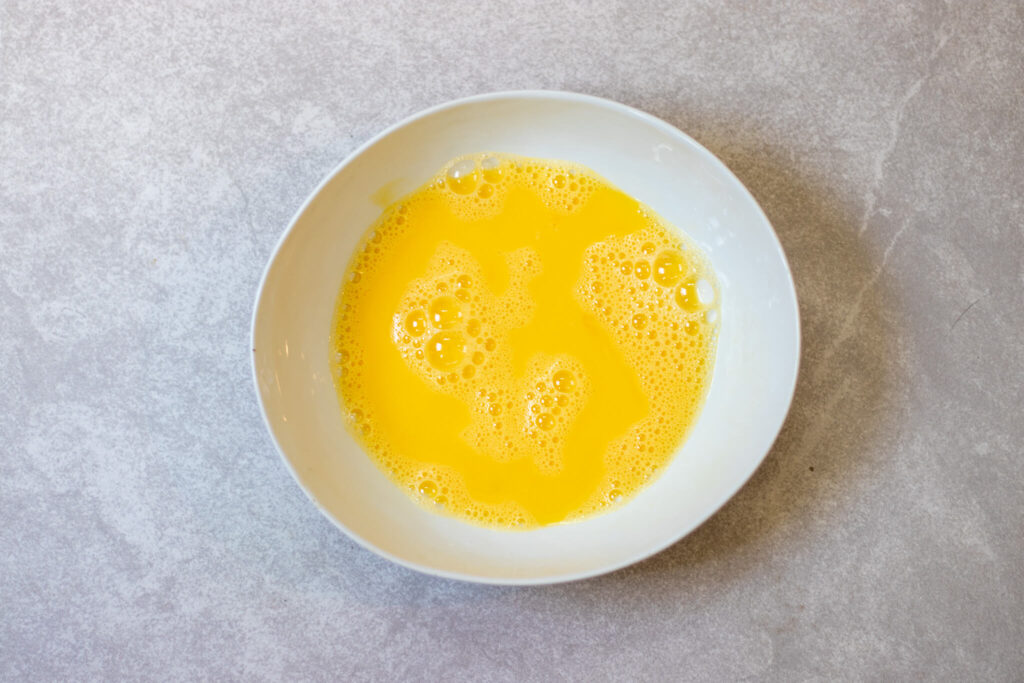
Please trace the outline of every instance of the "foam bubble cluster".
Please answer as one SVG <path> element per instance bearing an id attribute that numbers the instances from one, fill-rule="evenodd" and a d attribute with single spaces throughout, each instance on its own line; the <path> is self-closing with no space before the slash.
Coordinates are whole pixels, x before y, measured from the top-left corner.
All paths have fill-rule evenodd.
<path id="1" fill-rule="evenodd" d="M 697 248 L 663 225 L 653 214 L 643 229 L 624 237 L 606 240 L 593 245 L 585 254 L 586 265 L 578 290 L 582 303 L 604 323 L 636 372 L 649 402 L 649 415 L 632 427 L 624 438 L 612 445 L 607 455 L 608 465 L 605 481 L 584 510 L 602 508 L 627 498 L 664 466 L 699 411 L 710 377 L 709 361 L 717 335 L 717 313 L 713 274 L 707 261 Z"/>

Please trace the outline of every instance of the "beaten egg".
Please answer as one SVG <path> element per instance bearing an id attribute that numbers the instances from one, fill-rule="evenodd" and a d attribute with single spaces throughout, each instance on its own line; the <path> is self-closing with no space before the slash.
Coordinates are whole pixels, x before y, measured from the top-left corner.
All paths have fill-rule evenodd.
<path id="1" fill-rule="evenodd" d="M 413 499 L 433 510 L 484 526 L 530 528 L 582 518 L 623 503 L 650 482 L 671 460 L 697 418 L 712 375 L 719 318 L 719 292 L 709 260 L 694 243 L 646 207 L 578 164 L 495 154 L 480 154 L 454 159 L 422 187 L 387 207 L 365 236 L 350 265 L 337 299 L 330 340 L 332 374 L 348 427 L 380 468 Z"/>

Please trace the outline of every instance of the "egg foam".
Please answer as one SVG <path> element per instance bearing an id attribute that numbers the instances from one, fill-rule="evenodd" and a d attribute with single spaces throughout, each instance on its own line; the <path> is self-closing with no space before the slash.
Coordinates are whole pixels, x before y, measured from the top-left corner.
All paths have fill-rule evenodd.
<path id="1" fill-rule="evenodd" d="M 329 342 L 332 373 L 347 427 L 378 466 L 414 500 L 432 510 L 483 526 L 524 529 L 579 519 L 623 504 L 666 468 L 697 418 L 711 379 L 720 318 L 719 291 L 709 260 L 692 240 L 590 170 L 574 163 L 486 153 L 455 158 L 422 187 L 387 207 L 364 236 L 347 270 L 337 300 Z"/>

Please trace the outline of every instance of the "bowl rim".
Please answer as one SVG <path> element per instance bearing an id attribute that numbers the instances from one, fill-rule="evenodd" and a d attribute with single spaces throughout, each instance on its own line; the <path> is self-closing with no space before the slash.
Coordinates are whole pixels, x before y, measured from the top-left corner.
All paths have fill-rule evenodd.
<path id="1" fill-rule="evenodd" d="M 280 458 L 299 487 L 319 511 L 350 539 L 363 548 L 398 565 L 417 572 L 441 578 L 488 585 L 548 585 L 582 580 L 610 573 L 650 558 L 689 535 L 724 507 L 753 476 L 766 459 L 786 422 L 791 409 L 801 365 L 802 347 L 800 313 L 795 283 L 790 266 L 775 229 L 757 200 L 743 183 L 722 160 L 682 130 L 658 117 L 628 105 L 602 97 L 569 91 L 537 89 L 495 91 L 451 100 L 421 110 L 387 127 L 351 152 L 320 181 L 295 212 L 270 253 L 258 284 L 250 325 L 251 370 L 254 387 L 263 423 Z M 279 442 L 269 419 L 259 383 L 255 346 L 256 326 L 269 274 L 283 246 L 310 205 L 340 172 L 366 151 L 391 134 L 417 121 L 447 110 L 478 103 L 516 99 L 556 101 L 587 104 L 633 117 L 684 141 L 733 181 L 752 203 L 767 227 L 785 273 L 794 307 L 793 351 L 796 360 L 786 399 L 786 406 L 768 446 L 749 473 L 728 489 L 728 493 L 705 514 L 684 525 L 679 532 L 670 535 L 628 558 L 582 571 L 538 577 L 485 576 L 464 572 L 440 569 L 396 556 L 356 533 L 327 511 L 302 482 Z"/>

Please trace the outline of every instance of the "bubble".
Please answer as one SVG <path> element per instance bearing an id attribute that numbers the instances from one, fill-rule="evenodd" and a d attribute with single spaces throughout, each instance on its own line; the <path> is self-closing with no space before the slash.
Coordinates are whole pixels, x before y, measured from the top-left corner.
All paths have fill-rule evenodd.
<path id="1" fill-rule="evenodd" d="M 543 413 L 537 416 L 536 421 L 537 426 L 542 429 L 547 431 L 553 428 L 555 424 L 554 418 L 549 413 Z"/>
<path id="2" fill-rule="evenodd" d="M 632 324 L 634 328 L 639 329 L 643 328 L 647 322 L 647 316 L 641 313 L 635 314 L 632 319 Z"/>
<path id="3" fill-rule="evenodd" d="M 571 372 L 567 370 L 561 370 L 553 374 L 552 381 L 556 390 L 563 393 L 571 391 L 575 385 L 575 380 Z"/>
<path id="4" fill-rule="evenodd" d="M 480 186 L 478 192 L 478 196 L 485 199 L 490 197 L 494 194 L 494 189 L 492 185 L 488 184 L 484 184 Z"/>
<path id="5" fill-rule="evenodd" d="M 496 346 L 496 341 L 493 339 L 487 339 L 485 343 L 485 349 L 490 352 L 495 350 Z"/>
<path id="6" fill-rule="evenodd" d="M 633 267 L 631 263 L 627 261 L 623 261 L 619 266 L 620 273 L 624 275 L 628 275 L 633 271 Z"/>
<path id="7" fill-rule="evenodd" d="M 428 322 L 425 313 L 421 310 L 416 310 L 409 313 L 406 318 L 404 324 L 405 329 L 411 336 L 421 336 L 427 329 Z"/>
<path id="8" fill-rule="evenodd" d="M 429 307 L 430 319 L 434 326 L 440 329 L 450 329 L 456 325 L 461 321 L 462 315 L 461 307 L 454 297 L 448 296 L 441 296 L 434 300 Z"/>
<path id="9" fill-rule="evenodd" d="M 654 254 L 655 250 L 655 246 L 652 242 L 648 242 L 643 245 L 641 249 L 643 254 L 650 256 Z"/>
<path id="10" fill-rule="evenodd" d="M 472 354 L 472 362 L 477 365 L 482 364 L 485 358 L 483 352 L 477 351 Z"/>
<path id="11" fill-rule="evenodd" d="M 675 284 L 683 275 L 685 271 L 685 264 L 681 256 L 676 251 L 666 251 L 659 255 L 654 264 L 654 271 L 653 278 L 656 283 L 665 287 L 669 287 Z"/>
<path id="12" fill-rule="evenodd" d="M 430 498 L 434 498 L 438 492 L 438 487 L 432 480 L 424 480 L 419 484 L 418 489 L 419 493 L 424 496 Z"/>
<path id="13" fill-rule="evenodd" d="M 696 291 L 697 289 L 696 283 L 693 278 L 688 278 L 681 283 L 677 289 L 675 295 L 675 300 L 679 307 L 688 312 L 698 312 L 702 307 Z"/>
<path id="14" fill-rule="evenodd" d="M 569 397 L 564 395 L 558 395 L 556 399 L 557 406 L 564 407 L 568 406 L 569 402 Z"/>
<path id="15" fill-rule="evenodd" d="M 488 405 L 488 413 L 493 416 L 499 415 L 502 411 L 501 405 L 495 402 L 493 402 Z"/>
<path id="16" fill-rule="evenodd" d="M 549 394 L 544 394 L 541 399 L 541 405 L 545 407 L 550 407 L 554 405 L 555 401 L 553 397 Z"/>
<path id="17" fill-rule="evenodd" d="M 696 290 L 698 299 L 702 305 L 707 306 L 713 302 L 715 297 L 715 292 L 713 287 L 710 282 L 702 278 L 696 282 Z"/>
<path id="18" fill-rule="evenodd" d="M 717 310 L 711 309 L 713 310 L 708 310 L 705 314 L 705 319 L 708 324 L 714 325 L 718 321 L 719 315 Z"/>
<path id="19" fill-rule="evenodd" d="M 565 176 L 559 174 L 552 178 L 551 183 L 554 187 L 560 189 L 566 186 L 566 180 Z"/>
<path id="20" fill-rule="evenodd" d="M 634 270 L 634 274 L 638 279 L 643 280 L 650 276 L 651 272 L 650 264 L 646 261 L 642 260 L 636 263 Z"/>
<path id="21" fill-rule="evenodd" d="M 467 365 L 463 367 L 462 374 L 465 379 L 471 379 L 475 374 L 476 370 L 475 366 L 471 365 Z"/>
<path id="22" fill-rule="evenodd" d="M 465 355 L 465 340 L 463 335 L 456 331 L 451 332 L 441 332 L 434 335 L 427 344 L 427 356 L 431 365 L 439 370 L 451 370 L 460 365 Z"/>
<path id="23" fill-rule="evenodd" d="M 465 159 L 454 164 L 449 168 L 446 179 L 448 187 L 454 192 L 461 195 L 470 194 L 476 188 L 477 184 L 476 162 L 471 159 Z"/>
<path id="24" fill-rule="evenodd" d="M 466 328 L 467 334 L 474 337 L 478 335 L 480 331 L 481 327 L 480 323 L 477 319 L 472 319 L 467 323 Z"/>
<path id="25" fill-rule="evenodd" d="M 350 275 L 350 281 L 353 283 L 357 283 L 361 280 L 362 274 L 358 271 L 353 271 Z"/>
<path id="26" fill-rule="evenodd" d="M 465 274 L 461 274 L 456 278 L 455 285 L 457 289 L 468 289 L 472 284 L 472 280 L 469 276 Z"/>
<path id="27" fill-rule="evenodd" d="M 698 334 L 700 326 L 696 321 L 691 319 L 687 319 L 683 324 L 683 330 L 688 334 L 692 336 Z"/>
<path id="28" fill-rule="evenodd" d="M 501 159 L 496 157 L 491 156 L 483 159 L 480 165 L 484 179 L 491 183 L 497 183 L 502 177 Z"/>

